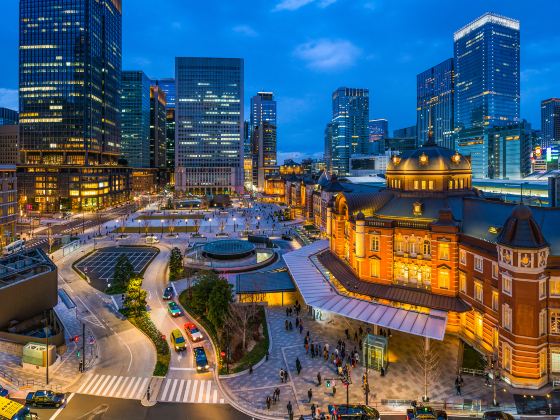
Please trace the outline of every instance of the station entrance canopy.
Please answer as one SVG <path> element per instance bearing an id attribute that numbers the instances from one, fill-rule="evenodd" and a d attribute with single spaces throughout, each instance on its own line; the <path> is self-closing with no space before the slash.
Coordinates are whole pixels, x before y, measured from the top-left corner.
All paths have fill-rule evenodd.
<path id="1" fill-rule="evenodd" d="M 445 333 L 447 321 L 447 311 L 431 309 L 426 312 L 420 312 L 386 305 L 373 301 L 343 295 L 331 284 L 326 275 L 327 271 L 314 256 L 329 249 L 328 241 L 322 240 L 283 255 L 285 262 L 292 277 L 306 304 L 315 308 L 367 323 L 390 329 L 433 339 L 443 340 Z"/>

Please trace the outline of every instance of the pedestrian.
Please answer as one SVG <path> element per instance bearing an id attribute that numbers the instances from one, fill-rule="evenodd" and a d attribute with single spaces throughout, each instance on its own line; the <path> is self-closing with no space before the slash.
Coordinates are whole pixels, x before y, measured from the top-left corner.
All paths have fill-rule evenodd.
<path id="1" fill-rule="evenodd" d="M 326 417 L 324 412 L 322 413 L 321 414 L 319 419 L 322 420 L 326 420 Z"/>
<path id="2" fill-rule="evenodd" d="M 290 316 L 289 315 L 289 308 L 286 308 L 286 317 Z"/>
<path id="3" fill-rule="evenodd" d="M 326 351 L 329 352 L 329 343 L 326 343 L 325 346 Z"/>
<path id="4" fill-rule="evenodd" d="M 249 374 L 252 374 L 253 372 L 253 367 L 252 363 L 249 367 Z"/>
<path id="5" fill-rule="evenodd" d="M 314 358 L 315 351 L 315 347 L 314 344 L 311 344 L 311 357 Z"/>
<path id="6" fill-rule="evenodd" d="M 306 342 L 305 344 L 306 354 L 310 353 L 309 352 L 309 343 Z"/>
<path id="7" fill-rule="evenodd" d="M 306 335 L 309 339 L 310 335 L 309 329 L 306 333 Z"/>
<path id="8" fill-rule="evenodd" d="M 291 320 L 289 323 L 289 329 L 290 331 L 293 330 L 293 326 Z"/>
<path id="9" fill-rule="evenodd" d="M 280 396 L 280 391 L 281 391 L 279 387 L 277 387 L 275 391 L 276 395 L 277 402 L 278 400 L 279 402 Z"/>
<path id="10" fill-rule="evenodd" d="M 284 370 L 282 369 L 281 368 L 279 374 L 281 381 L 282 384 L 284 381 Z"/>
<path id="11" fill-rule="evenodd" d="M 297 329 L 299 326 L 299 317 L 296 317 L 296 320 L 295 323 Z"/>
<path id="12" fill-rule="evenodd" d="M 270 410 L 271 402 L 271 397 L 269 396 L 267 396 L 266 401 L 266 405 L 268 410 Z"/>
<path id="13" fill-rule="evenodd" d="M 358 333 L 356 330 L 354 336 L 354 341 L 356 341 L 357 343 L 358 339 Z"/>
<path id="14" fill-rule="evenodd" d="M 291 420 L 292 418 L 293 420 L 293 409 L 291 401 L 289 401 L 287 405 L 287 408 L 288 414 Z"/>
<path id="15" fill-rule="evenodd" d="M 311 409 L 311 415 L 314 420 L 316 413 L 316 408 L 315 404 L 312 404 Z"/>
<path id="16" fill-rule="evenodd" d="M 300 334 L 302 334 L 303 326 L 303 325 L 300 321 L 299 330 Z"/>
<path id="17" fill-rule="evenodd" d="M 313 395 L 312 390 L 310 387 L 307 394 L 308 396 L 309 403 L 311 403 L 312 397 Z"/>
<path id="18" fill-rule="evenodd" d="M 333 399 L 335 397 L 336 393 L 336 385 L 333 385 L 332 392 Z"/>
<path id="19" fill-rule="evenodd" d="M 346 327 L 345 331 L 345 335 L 348 340 L 349 338 L 349 331 Z"/>
<path id="20" fill-rule="evenodd" d="M 289 323 L 287 319 L 285 321 L 285 326 L 286 332 L 289 328 Z"/>
<path id="21" fill-rule="evenodd" d="M 456 395 L 461 396 L 461 387 L 462 386 L 458 385 L 456 387 Z"/>
<path id="22" fill-rule="evenodd" d="M 319 371 L 317 374 L 317 379 L 318 383 L 317 386 L 320 386 L 321 384 L 321 375 Z"/>
<path id="23" fill-rule="evenodd" d="M 269 359 L 269 352 L 267 349 L 266 354 L 266 361 L 270 360 Z"/>

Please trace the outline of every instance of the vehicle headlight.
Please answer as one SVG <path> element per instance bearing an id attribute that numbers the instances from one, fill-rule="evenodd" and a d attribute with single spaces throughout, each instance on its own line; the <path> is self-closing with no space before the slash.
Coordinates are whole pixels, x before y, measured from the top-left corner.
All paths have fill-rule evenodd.
<path id="1" fill-rule="evenodd" d="M 200 370 L 202 368 L 199 366 L 197 366 L 197 370 Z"/>
<path id="2" fill-rule="evenodd" d="M 205 365 L 205 368 L 208 369 L 209 367 L 209 365 Z"/>

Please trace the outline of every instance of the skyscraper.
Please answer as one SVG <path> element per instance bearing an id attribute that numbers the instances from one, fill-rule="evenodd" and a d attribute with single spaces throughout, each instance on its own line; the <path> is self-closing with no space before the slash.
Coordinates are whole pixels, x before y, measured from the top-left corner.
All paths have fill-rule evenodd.
<path id="1" fill-rule="evenodd" d="M 166 168 L 166 94 L 157 84 L 150 87 L 150 168 L 158 168 L 158 178 L 160 182 L 164 182 L 163 172 Z"/>
<path id="2" fill-rule="evenodd" d="M 545 148 L 554 145 L 560 145 L 560 98 L 552 98 L 541 101 L 541 118 L 542 142 L 541 146 Z"/>
<path id="3" fill-rule="evenodd" d="M 332 173 L 333 169 L 332 164 L 332 122 L 326 124 L 324 132 L 324 159 L 327 172 Z"/>
<path id="4" fill-rule="evenodd" d="M 21 205 L 35 210 L 54 212 L 71 209 L 96 209 L 128 199 L 128 169 L 117 165 L 120 154 L 120 102 L 119 89 L 121 73 L 121 0 L 20 0 L 19 71 L 19 85 L 22 163 L 18 168 L 18 187 Z"/>
<path id="5" fill-rule="evenodd" d="M 470 155 L 474 178 L 488 178 L 491 165 L 491 146 L 488 142 L 487 129 L 498 126 L 508 126 L 519 123 L 520 107 L 520 28 L 519 21 L 491 13 L 487 13 L 454 33 L 455 96 L 454 107 L 455 143 L 459 152 L 464 155 Z"/>
<path id="6" fill-rule="evenodd" d="M 175 78 L 163 78 L 155 81 L 155 84 L 159 86 L 166 96 L 166 167 L 169 172 L 169 182 L 174 183 L 175 151 L 175 119 L 176 97 Z"/>
<path id="7" fill-rule="evenodd" d="M 422 72 L 417 75 L 417 137 L 419 146 L 425 144 L 428 140 L 430 128 L 431 129 L 434 141 L 437 145 L 452 149 L 454 149 L 453 135 L 454 123 L 454 71 L 453 58 L 449 58 L 441 63 Z"/>
<path id="8" fill-rule="evenodd" d="M 368 126 L 369 134 L 369 138 L 368 153 L 377 154 L 384 152 L 384 141 L 389 135 L 389 131 L 388 120 L 383 118 L 378 119 L 373 119 L 369 121 Z"/>
<path id="9" fill-rule="evenodd" d="M 9 125 L 18 124 L 19 114 L 17 111 L 10 109 L 2 107 L 0 107 L 0 126 L 3 125 Z"/>
<path id="10" fill-rule="evenodd" d="M 332 125 L 332 142 L 331 147 L 332 171 L 339 175 L 349 175 L 349 159 L 351 154 L 363 154 L 368 152 L 368 143 L 369 135 L 368 131 L 369 113 L 369 89 L 341 87 L 334 91 L 332 95 L 332 108 L 333 112 Z"/>
<path id="11" fill-rule="evenodd" d="M 252 164 L 252 184 L 260 191 L 264 190 L 265 177 L 277 170 L 277 122 L 276 103 L 272 92 L 259 92 L 251 98 L 251 123 L 250 128 Z"/>
<path id="12" fill-rule="evenodd" d="M 150 79 L 141 71 L 123 71 L 121 79 L 121 129 L 122 133 L 121 146 L 121 152 L 122 156 L 127 162 L 129 166 L 136 168 L 147 168 L 151 167 L 150 162 Z"/>
<path id="13" fill-rule="evenodd" d="M 221 193 L 243 192 L 243 114 L 244 64 L 242 59 L 232 58 L 208 58 L 176 57 L 176 118 L 175 183 L 177 191 L 214 194 Z"/>

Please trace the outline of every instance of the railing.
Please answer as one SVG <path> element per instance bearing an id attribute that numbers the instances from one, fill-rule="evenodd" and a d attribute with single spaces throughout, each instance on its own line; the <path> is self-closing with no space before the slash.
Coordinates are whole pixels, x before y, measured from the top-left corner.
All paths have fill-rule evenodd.
<path id="1" fill-rule="evenodd" d="M 45 383 L 37 381 L 33 379 L 19 379 L 6 372 L 0 370 L 0 377 L 4 378 L 8 382 L 15 385 L 19 388 L 26 387 L 33 387 L 41 389 L 47 389 L 56 391 L 60 391 L 61 387 L 59 385 L 53 384 L 46 385 Z"/>
<path id="2" fill-rule="evenodd" d="M 469 374 L 473 376 L 485 376 L 486 372 L 484 370 L 478 369 L 464 368 L 460 368 L 460 372 L 462 373 Z"/>

